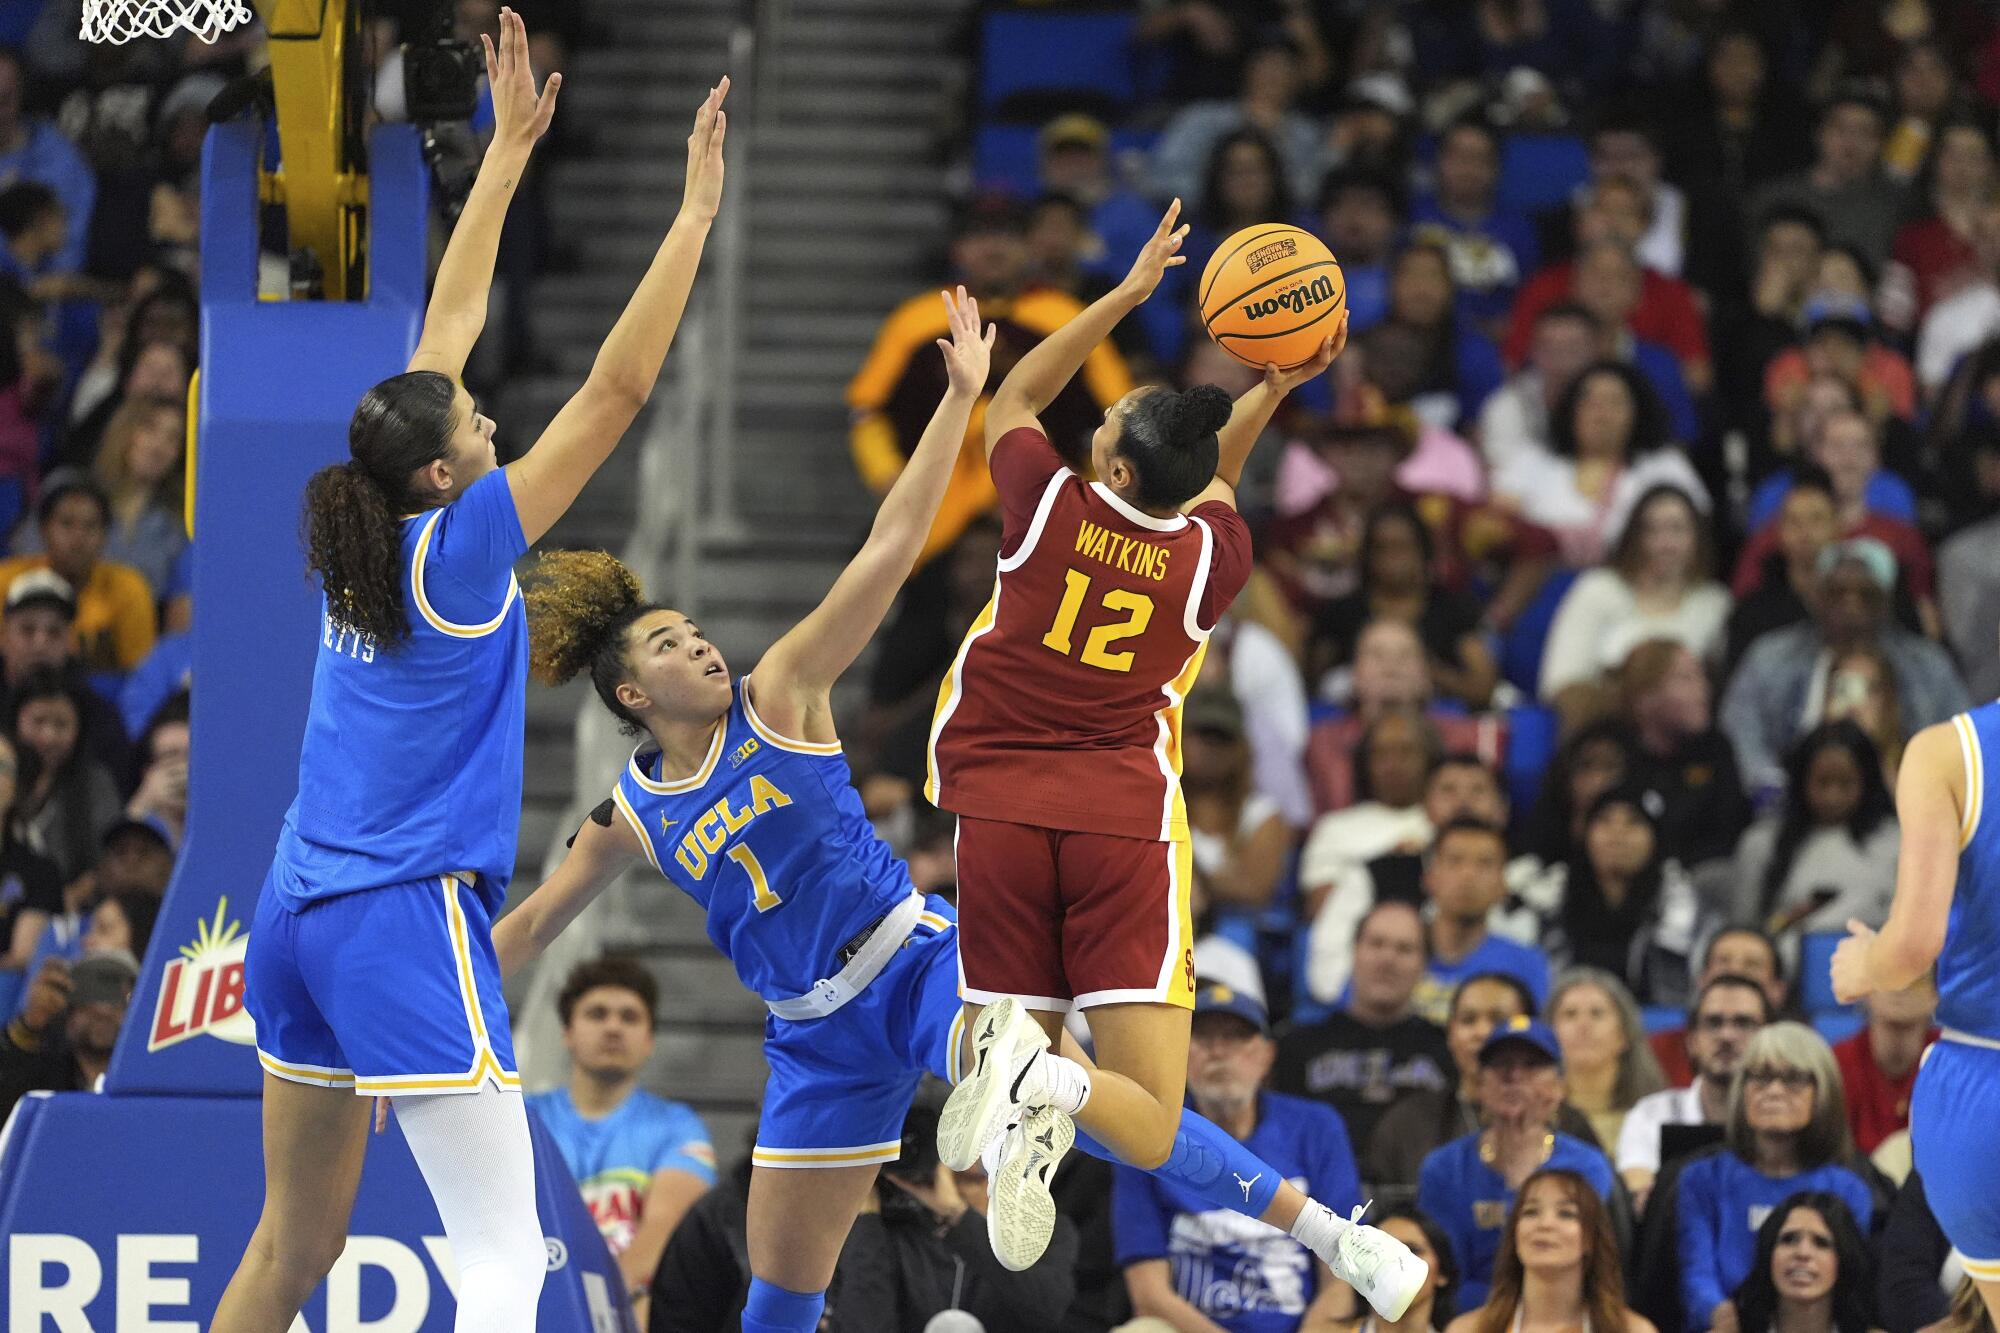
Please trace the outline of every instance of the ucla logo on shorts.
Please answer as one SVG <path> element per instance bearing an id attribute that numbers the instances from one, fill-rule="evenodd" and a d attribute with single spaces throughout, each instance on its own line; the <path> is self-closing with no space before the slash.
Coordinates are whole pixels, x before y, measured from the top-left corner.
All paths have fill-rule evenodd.
<path id="1" fill-rule="evenodd" d="M 742 763 L 761 748 L 758 739 L 752 738 L 745 741 L 732 752 L 728 761 L 732 768 L 740 767 Z"/>

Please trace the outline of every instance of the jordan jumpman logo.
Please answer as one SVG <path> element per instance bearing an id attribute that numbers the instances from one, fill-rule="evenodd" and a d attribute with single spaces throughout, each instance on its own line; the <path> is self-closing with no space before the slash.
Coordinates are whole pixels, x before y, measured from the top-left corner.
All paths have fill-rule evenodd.
<path id="1" fill-rule="evenodd" d="M 1260 1180 L 1262 1172 L 1246 1181 L 1239 1173 L 1232 1173 L 1243 1192 L 1245 1203 L 1249 1202 L 1253 1186 Z"/>

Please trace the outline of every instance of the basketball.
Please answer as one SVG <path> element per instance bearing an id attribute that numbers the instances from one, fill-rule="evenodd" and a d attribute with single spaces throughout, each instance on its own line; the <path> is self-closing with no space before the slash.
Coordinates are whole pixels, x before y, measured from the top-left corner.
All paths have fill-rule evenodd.
<path id="1" fill-rule="evenodd" d="M 1316 236 L 1294 226 L 1274 223 L 1246 227 L 1223 241 L 1205 267 L 1198 288 L 1198 302 L 1205 330 L 1223 350 L 1246 364 L 1262 369 L 1267 363 L 1289 370 L 1313 359 L 1322 341 L 1333 333 L 1339 313 L 1345 309 L 1345 286 L 1341 269 L 1329 249 Z"/>

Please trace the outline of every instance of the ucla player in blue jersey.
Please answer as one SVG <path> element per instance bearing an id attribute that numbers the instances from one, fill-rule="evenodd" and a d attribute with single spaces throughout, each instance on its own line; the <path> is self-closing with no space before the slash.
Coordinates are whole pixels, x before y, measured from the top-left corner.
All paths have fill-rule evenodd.
<path id="1" fill-rule="evenodd" d="M 646 402 L 681 316 L 721 193 L 725 84 L 711 91 L 695 119 L 681 211 L 582 386 L 528 453 L 497 468 L 493 427 L 457 380 L 484 321 L 495 251 L 510 196 L 554 110 L 559 78 L 537 93 L 521 19 L 503 9 L 499 49 L 485 49 L 497 126 L 442 262 L 418 347 L 406 371 L 370 389 L 350 423 L 350 460 L 314 475 L 304 497 L 308 561 L 326 596 L 297 791 L 252 922 L 245 991 L 264 1072 L 265 1201 L 255 1232 L 209 1327 L 215 1333 L 284 1333 L 343 1247 L 365 1151 L 371 1095 L 399 1097 L 399 1123 L 435 1200 L 456 1260 L 459 1333 L 526 1333 L 533 1328 L 546 1260 L 533 1187 L 532 1153 L 488 923 L 503 900 L 517 845 L 529 632 L 512 565 L 566 510 Z"/>
<path id="2" fill-rule="evenodd" d="M 1905 752 L 1897 778 L 1897 803 L 1901 834 L 1896 890 L 1888 920 L 1879 933 L 1853 920 L 1830 965 L 1835 996 L 1844 1003 L 1911 986 L 1935 966 L 1941 1039 L 1926 1052 L 1912 1095 L 1910 1117 L 1915 1163 L 1933 1211 L 1995 1319 L 2000 1321 L 2000 1159 L 1992 1150 L 1994 1126 L 2000 1123 L 2000 812 L 1988 810 L 2000 748 L 2000 703 L 1990 703 L 1919 732 Z"/>
<path id="3" fill-rule="evenodd" d="M 503 974 L 531 959 L 607 884 L 641 857 L 705 908 L 710 938 L 769 1007 L 765 1046 L 770 1068 L 754 1155 L 747 1231 L 753 1279 L 743 1324 L 746 1333 L 801 1333 L 816 1328 L 839 1251 L 881 1165 L 898 1157 L 903 1119 L 924 1070 L 953 1079 L 965 1054 L 954 909 L 944 898 L 922 895 L 867 819 L 834 730 L 829 690 L 872 637 L 923 546 L 987 373 L 993 329 L 981 333 L 977 308 L 962 289 L 946 298 L 951 339 L 940 339 L 951 385 L 857 554 L 822 603 L 739 680 L 688 617 L 644 601 L 635 577 L 608 554 L 581 551 L 545 556 L 526 592 L 534 622 L 548 629 L 534 653 L 537 676 L 555 684 L 587 669 L 602 701 L 643 742 L 554 875 L 493 931 Z M 1398 1318 L 1412 1291 L 1406 1264 L 1422 1265 L 1390 1236 L 1331 1215 L 1215 1126 L 1189 1113 L 1163 1175 L 1202 1198 L 1309 1236 L 1334 1271 L 1369 1294 L 1395 1292 L 1384 1313 Z M 1024 1269 L 1046 1248 L 1055 1213 L 1047 1178 L 1077 1133 L 1066 1114 L 1040 1106 L 1007 1135 L 989 1181 L 989 1235 L 1003 1264 Z"/>

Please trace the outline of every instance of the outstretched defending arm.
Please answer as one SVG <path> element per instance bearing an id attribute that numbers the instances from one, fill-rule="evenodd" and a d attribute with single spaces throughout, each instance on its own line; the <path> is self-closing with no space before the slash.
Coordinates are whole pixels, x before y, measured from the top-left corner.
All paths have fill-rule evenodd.
<path id="1" fill-rule="evenodd" d="M 683 315 L 705 243 L 721 199 L 726 116 L 721 107 L 730 83 L 726 75 L 701 104 L 689 141 L 686 180 L 680 211 L 640 284 L 602 345 L 585 383 L 557 415 L 528 454 L 507 468 L 510 487 L 527 541 L 534 542 L 559 519 L 615 447 L 647 401 Z"/>
<path id="2" fill-rule="evenodd" d="M 1190 228 L 1177 224 L 1181 202 L 1175 199 L 1121 283 L 1039 343 L 1023 356 L 992 396 L 984 419 L 985 447 L 989 459 L 996 442 L 1010 430 L 1023 427 L 1041 429 L 1036 416 L 1052 402 L 1096 348 L 1128 313 L 1149 298 L 1168 268 L 1185 264 L 1185 258 L 1177 253 Z"/>
<path id="3" fill-rule="evenodd" d="M 608 826 L 587 817 L 563 861 L 549 878 L 493 927 L 492 938 L 503 979 L 509 978 L 534 959 L 618 876 L 642 854 L 636 833 L 614 812 Z"/>
<path id="4" fill-rule="evenodd" d="M 996 328 L 981 326 L 977 304 L 962 287 L 944 295 L 951 338 L 936 340 L 945 360 L 950 384 L 910 459 L 885 498 L 865 543 L 837 580 L 821 604 L 768 651 L 752 674 L 757 708 L 772 725 L 808 740 L 830 740 L 833 728 L 826 700 L 832 685 L 872 638 L 921 552 L 952 474 L 973 406 L 985 385 Z"/>
<path id="5" fill-rule="evenodd" d="M 529 63 L 527 34 L 522 19 L 510 9 L 501 10 L 499 47 L 482 34 L 488 79 L 493 96 L 496 127 L 472 189 L 453 231 L 439 268 L 418 347 L 406 369 L 413 371 L 436 371 L 457 380 L 484 326 L 498 243 L 508 208 L 537 141 L 551 124 L 562 76 L 552 73 L 538 96 Z"/>

